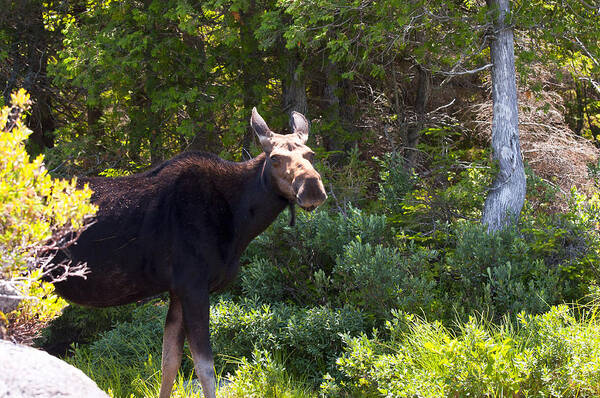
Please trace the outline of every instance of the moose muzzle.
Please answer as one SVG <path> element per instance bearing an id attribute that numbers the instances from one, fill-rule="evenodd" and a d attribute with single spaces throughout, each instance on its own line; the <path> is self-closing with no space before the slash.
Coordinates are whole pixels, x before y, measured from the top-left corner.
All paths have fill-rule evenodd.
<path id="1" fill-rule="evenodd" d="M 296 194 L 296 203 L 305 210 L 311 211 L 324 202 L 328 198 L 320 176 L 316 176 L 300 176 L 295 179 L 293 183 L 293 187 Z"/>

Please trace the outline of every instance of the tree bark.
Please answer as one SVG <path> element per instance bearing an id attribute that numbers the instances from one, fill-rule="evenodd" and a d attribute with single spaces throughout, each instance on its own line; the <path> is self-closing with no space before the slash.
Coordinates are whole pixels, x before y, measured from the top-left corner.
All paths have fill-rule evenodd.
<path id="1" fill-rule="evenodd" d="M 417 65 L 418 74 L 417 75 L 417 88 L 415 96 L 415 105 L 416 121 L 407 131 L 406 139 L 405 156 L 407 163 L 407 169 L 413 169 L 417 164 L 417 148 L 420 138 L 422 128 L 423 130 L 426 109 L 428 101 L 430 89 L 430 77 L 426 70 L 419 65 Z"/>
<path id="2" fill-rule="evenodd" d="M 323 88 L 323 98 L 326 108 L 326 113 L 328 121 L 334 120 L 341 126 L 340 99 L 338 95 L 339 87 L 339 74 L 337 66 L 333 62 L 329 62 L 326 66 L 325 73 L 326 82 Z M 323 141 L 326 151 L 342 151 L 344 149 L 339 136 L 339 132 L 334 132 L 330 131 L 326 136 L 323 136 Z"/>
<path id="3" fill-rule="evenodd" d="M 87 105 L 87 116 L 88 134 L 89 134 L 97 139 L 101 139 L 104 134 L 104 130 L 102 124 L 100 123 L 100 119 L 103 113 L 101 107 L 97 105 Z"/>
<path id="4" fill-rule="evenodd" d="M 254 36 L 253 21 L 256 11 L 256 5 L 254 1 L 250 1 L 246 10 L 240 13 L 239 28 L 240 42 L 241 84 L 243 100 L 243 105 L 245 110 L 244 115 L 250 115 L 252 108 L 260 105 L 261 97 L 257 86 L 262 83 L 261 72 L 263 65 L 258 43 Z M 255 136 L 254 132 L 248 123 L 246 123 L 246 129 L 242 141 L 242 159 L 246 160 L 251 159 L 250 148 Z"/>
<path id="5" fill-rule="evenodd" d="M 505 18 L 510 10 L 510 0 L 487 0 L 487 6 L 496 12 L 495 33 L 490 46 L 491 60 L 493 65 L 492 72 L 492 96 L 493 104 L 492 141 L 493 159 L 498 162 L 499 170 L 486 199 L 483 212 L 482 223 L 487 225 L 489 232 L 495 231 L 506 228 L 516 222 L 523 206 L 526 192 L 526 181 L 519 143 L 517 94 L 515 73 L 513 32 L 511 27 L 505 23 Z"/>
<path id="6" fill-rule="evenodd" d="M 45 28 L 43 18 L 44 9 L 41 2 L 31 1 L 24 1 L 11 4 L 8 13 L 15 12 L 14 20 L 8 21 L 12 26 L 7 29 L 17 36 L 8 39 L 16 41 L 11 46 L 9 54 L 12 60 L 12 70 L 4 88 L 5 100 L 9 97 L 11 92 L 18 88 L 24 88 L 29 92 L 33 101 L 27 123 L 32 132 L 27 145 L 29 153 L 37 154 L 54 146 L 54 138 L 53 133 L 56 128 L 56 123 L 51 111 L 52 107 L 51 83 L 48 79 L 46 71 L 49 57 L 51 35 Z"/>
<path id="7" fill-rule="evenodd" d="M 306 115 L 308 108 L 307 103 L 306 88 L 304 74 L 301 67 L 302 65 L 298 52 L 295 48 L 294 50 L 287 50 L 285 57 L 285 73 L 282 90 L 283 109 L 290 116 L 292 111 L 295 111 Z"/>

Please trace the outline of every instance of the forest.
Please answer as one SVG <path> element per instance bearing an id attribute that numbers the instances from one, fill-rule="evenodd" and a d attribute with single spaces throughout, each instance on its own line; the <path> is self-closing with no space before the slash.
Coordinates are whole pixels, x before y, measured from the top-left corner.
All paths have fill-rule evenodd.
<path id="1" fill-rule="evenodd" d="M 75 178 L 98 176 L 113 178 L 144 172 L 185 151 L 205 151 L 238 163 L 257 156 L 263 151 L 248 121 L 255 106 L 275 133 L 289 133 L 291 112 L 303 113 L 310 123 L 309 147 L 315 152 L 314 168 L 320 173 L 328 199 L 313 212 L 297 209 L 295 226 L 287 209 L 244 251 L 238 276 L 224 292 L 210 295 L 210 336 L 220 397 L 600 397 L 600 2 L 596 0 L 260 0 L 3 0 L 0 29 L 0 293 L 27 297 L 11 310 L 0 309 L 0 337 L 47 351 L 83 371 L 112 397 L 158 397 L 161 381 L 161 348 L 169 295 L 165 294 L 127 305 L 98 309 L 67 303 L 42 278 L 56 251 L 73 243 L 94 221 L 97 206 L 90 202 L 91 188 L 78 189 Z M 202 396 L 188 346 L 171 396 Z M 86 269 L 74 266 L 69 277 L 80 277 Z"/>

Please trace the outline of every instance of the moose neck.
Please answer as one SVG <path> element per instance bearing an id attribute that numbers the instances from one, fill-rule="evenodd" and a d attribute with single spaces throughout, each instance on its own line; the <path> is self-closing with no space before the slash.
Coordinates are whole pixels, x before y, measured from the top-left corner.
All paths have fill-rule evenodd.
<path id="1" fill-rule="evenodd" d="M 234 243 L 236 257 L 239 257 L 250 242 L 270 225 L 289 203 L 286 199 L 279 194 L 275 187 L 271 177 L 270 163 L 266 160 L 266 155 L 263 153 L 257 157 L 239 165 L 244 170 L 240 175 L 238 195 L 231 203 L 234 216 L 234 227 L 238 237 Z"/>

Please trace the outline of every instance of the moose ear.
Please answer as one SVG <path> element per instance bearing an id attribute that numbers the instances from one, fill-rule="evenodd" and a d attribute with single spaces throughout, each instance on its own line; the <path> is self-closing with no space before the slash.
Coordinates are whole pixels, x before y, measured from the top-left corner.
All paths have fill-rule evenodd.
<path id="1" fill-rule="evenodd" d="M 291 114 L 290 123 L 293 133 L 297 135 L 300 139 L 303 144 L 307 142 L 309 134 L 309 123 L 305 116 L 300 113 L 293 111 Z"/>
<path id="2" fill-rule="evenodd" d="M 252 110 L 252 116 L 251 114 L 250 124 L 252 128 L 258 137 L 261 145 L 263 149 L 267 153 L 271 151 L 273 146 L 271 140 L 273 134 L 264 120 L 260 115 L 255 106 Z"/>

